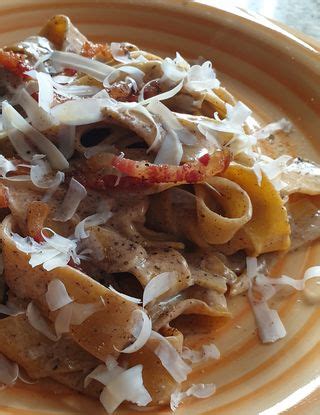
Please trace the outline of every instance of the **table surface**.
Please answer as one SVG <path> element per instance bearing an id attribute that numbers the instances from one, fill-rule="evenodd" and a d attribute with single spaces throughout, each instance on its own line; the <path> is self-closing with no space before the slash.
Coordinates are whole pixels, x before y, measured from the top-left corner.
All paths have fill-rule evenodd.
<path id="1" fill-rule="evenodd" d="M 226 0 L 227 4 L 247 9 L 253 12 L 259 13 L 264 16 L 276 20 L 317 39 L 320 39 L 320 0 Z"/>

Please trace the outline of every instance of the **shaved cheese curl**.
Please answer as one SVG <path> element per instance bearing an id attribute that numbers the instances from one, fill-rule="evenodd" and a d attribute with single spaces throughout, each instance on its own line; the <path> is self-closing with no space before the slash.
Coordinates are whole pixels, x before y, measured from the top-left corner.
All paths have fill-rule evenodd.
<path id="1" fill-rule="evenodd" d="M 207 344 L 209 345 L 202 345 L 202 346 L 201 350 L 194 350 L 190 349 L 187 347 L 183 347 L 181 355 L 184 360 L 188 360 L 192 363 L 199 363 L 204 362 L 211 359 L 219 359 L 220 357 L 220 352 L 216 345 L 212 344 Z"/>
<path id="2" fill-rule="evenodd" d="M 68 125 L 79 126 L 98 122 L 103 120 L 104 116 L 101 110 L 103 106 L 107 105 L 106 98 L 87 98 L 83 99 L 75 100 L 70 100 L 63 103 L 59 104 L 52 108 L 51 113 L 54 117 L 62 123 Z"/>
<path id="3" fill-rule="evenodd" d="M 256 301 L 253 297 L 251 290 L 249 288 L 248 295 L 249 301 L 252 307 L 261 340 L 264 343 L 272 343 L 286 336 L 286 330 L 281 320 L 277 311 L 269 308 L 266 300 Z"/>
<path id="4" fill-rule="evenodd" d="M 150 104 L 153 101 L 159 101 L 166 100 L 173 97 L 174 96 L 181 90 L 183 86 L 183 82 L 182 81 L 170 90 L 162 93 L 150 98 L 139 101 L 139 104 L 144 105 Z"/>
<path id="5" fill-rule="evenodd" d="M 71 158 L 74 152 L 75 148 L 76 129 L 75 126 L 71 125 L 61 125 L 59 129 L 58 136 L 58 147 L 59 149 L 66 158 L 68 160 Z"/>
<path id="6" fill-rule="evenodd" d="M 193 396 L 199 399 L 205 399 L 211 396 L 215 393 L 217 387 L 213 384 L 204 384 L 200 383 L 202 384 L 195 384 L 190 387 L 186 392 L 187 396 Z"/>
<path id="7" fill-rule="evenodd" d="M 64 284 L 61 280 L 57 279 L 55 279 L 49 282 L 45 296 L 50 311 L 54 311 L 59 309 L 73 301 L 71 297 L 69 296 Z"/>
<path id="8" fill-rule="evenodd" d="M 0 174 L 3 178 L 4 177 L 8 174 L 6 173 L 17 170 L 17 168 L 11 161 L 6 159 L 3 155 L 0 154 Z"/>
<path id="9" fill-rule="evenodd" d="M 55 322 L 55 328 L 57 335 L 70 332 L 70 325 L 80 325 L 92 315 L 103 308 L 103 303 L 101 302 L 82 304 L 73 302 L 66 305 L 60 309 L 56 317 Z"/>
<path id="10" fill-rule="evenodd" d="M 144 307 L 151 302 L 170 290 L 177 282 L 178 277 L 176 272 L 166 272 L 159 274 L 151 279 L 146 286 L 143 293 L 143 305 Z"/>
<path id="11" fill-rule="evenodd" d="M 129 401 L 138 405 L 139 406 L 145 406 L 153 400 L 143 384 L 142 371 L 142 365 L 137 365 L 121 373 L 109 382 L 108 383 L 103 390 L 100 396 L 101 403 L 109 414 L 113 413 L 123 401 Z"/>
<path id="12" fill-rule="evenodd" d="M 246 257 L 246 263 L 247 275 L 250 280 L 251 280 L 256 276 L 258 271 L 258 267 L 257 258 L 255 257 Z"/>
<path id="13" fill-rule="evenodd" d="M 40 131 L 44 131 L 52 127 L 57 125 L 57 122 L 51 114 L 39 106 L 37 102 L 24 87 L 20 92 L 18 101 L 26 113 L 28 117 L 29 122 L 31 123 L 33 127 Z"/>
<path id="14" fill-rule="evenodd" d="M 23 160 L 30 161 L 32 160 L 32 157 L 35 152 L 33 148 L 29 144 L 26 139 L 23 133 L 22 133 L 13 125 L 12 116 L 11 105 L 7 101 L 3 101 L 2 106 L 3 126 L 5 131 L 8 136 L 11 143 L 17 153 Z"/>
<path id="15" fill-rule="evenodd" d="M 143 71 L 135 67 L 131 66 L 121 66 L 123 67 L 116 68 L 105 78 L 103 82 L 103 86 L 107 88 L 110 87 L 113 82 L 118 78 L 122 71 L 123 72 L 129 74 L 140 86 L 142 85 L 145 74 Z"/>
<path id="16" fill-rule="evenodd" d="M 192 371 L 191 367 L 185 363 L 182 359 L 180 355 L 167 339 L 160 334 L 154 331 L 153 330 L 149 339 L 153 342 L 147 344 L 153 351 L 160 360 L 163 366 L 178 383 L 180 383 L 187 379 L 188 374 Z M 156 343 L 156 347 L 154 347 L 154 343 Z"/>
<path id="17" fill-rule="evenodd" d="M 283 118 L 275 122 L 268 124 L 264 127 L 258 130 L 253 133 L 254 137 L 258 139 L 258 140 L 263 139 L 265 139 L 278 132 L 281 131 L 288 133 L 290 132 L 292 128 L 292 124 L 287 119 Z"/>
<path id="18" fill-rule="evenodd" d="M 84 186 L 76 180 L 73 177 L 70 181 L 68 190 L 62 203 L 58 209 L 53 219 L 61 222 L 65 222 L 72 218 L 76 212 L 78 208 L 81 201 L 87 196 L 87 192 Z"/>
<path id="19" fill-rule="evenodd" d="M 108 286 L 109 290 L 118 295 L 126 300 L 137 304 L 141 303 L 141 299 L 130 296 L 120 292 L 115 289 L 110 285 Z"/>
<path id="20" fill-rule="evenodd" d="M 50 75 L 42 72 L 37 72 L 37 73 L 36 77 L 39 85 L 39 94 L 38 103 L 39 107 L 43 108 L 46 112 L 49 112 L 53 102 L 54 96 L 54 92 L 51 77 Z"/>
<path id="21" fill-rule="evenodd" d="M 7 385 L 5 386 L 13 385 L 17 379 L 19 375 L 19 368 L 17 364 L 13 362 L 8 359 L 2 354 L 0 352 L 0 384 Z"/>
<path id="22" fill-rule="evenodd" d="M 287 285 L 299 291 L 305 290 L 305 285 L 308 280 L 315 278 L 320 278 L 320 266 L 313 266 L 306 270 L 302 279 L 295 279 L 291 277 L 284 275 L 278 278 L 270 277 L 259 273 L 256 279 L 257 286 L 263 285 L 267 285 L 278 286 Z"/>
<path id="23" fill-rule="evenodd" d="M 205 399 L 213 395 L 216 391 L 216 386 L 213 384 L 205 384 L 202 383 L 198 384 L 194 384 L 184 392 L 180 392 L 179 388 L 176 391 L 171 394 L 170 407 L 172 411 L 175 411 L 184 399 L 188 397 L 192 396 L 199 399 Z"/>
<path id="24" fill-rule="evenodd" d="M 103 384 L 104 385 L 106 385 L 113 379 L 117 376 L 125 371 L 125 369 L 119 366 L 115 360 L 115 365 L 112 367 L 105 365 L 102 364 L 97 366 L 94 370 L 87 375 L 84 381 L 84 386 L 85 388 L 90 384 L 92 380 L 96 380 Z"/>
<path id="25" fill-rule="evenodd" d="M 72 316 L 73 309 L 72 308 L 73 304 L 71 303 L 61 308 L 58 312 L 55 319 L 54 325 L 57 336 L 60 336 L 65 333 L 69 333 L 70 331 L 70 327 Z"/>
<path id="26" fill-rule="evenodd" d="M 41 155 L 34 155 L 31 161 L 32 163 L 30 170 L 30 178 L 33 184 L 37 187 L 43 189 L 47 189 L 52 190 L 57 188 L 64 180 L 65 176 L 63 172 L 59 171 L 53 176 L 52 170 L 48 162 L 43 159 Z"/>
<path id="27" fill-rule="evenodd" d="M 24 238 L 17 234 L 11 232 L 11 237 L 18 249 L 30 255 L 29 264 L 34 267 L 42 264 L 44 269 L 48 271 L 58 267 L 62 267 L 67 265 L 71 258 L 76 264 L 80 264 L 80 259 L 77 253 L 76 254 L 77 245 L 76 241 L 71 239 L 65 238 L 51 230 L 50 228 L 44 228 L 41 232 L 44 242 L 38 244 L 33 238 L 27 237 Z M 49 238 L 43 231 L 49 232 L 53 235 Z"/>
<path id="28" fill-rule="evenodd" d="M 55 64 L 65 68 L 73 68 L 92 77 L 102 83 L 106 76 L 114 70 L 114 68 L 96 60 L 88 58 L 69 52 L 54 51 L 51 55 L 48 56 L 52 61 Z"/>
<path id="29" fill-rule="evenodd" d="M 133 329 L 133 334 L 136 339 L 135 342 L 130 345 L 121 351 L 117 349 L 116 350 L 122 353 L 133 353 L 141 349 L 147 342 L 150 337 L 152 329 L 152 323 L 150 319 L 144 311 L 140 309 L 134 310 L 133 315 L 140 315 L 140 319 L 135 323 L 135 327 Z"/>
<path id="30" fill-rule="evenodd" d="M 103 308 L 105 306 L 104 305 L 103 301 L 96 301 L 98 302 L 82 304 L 78 303 L 72 303 L 72 313 L 71 324 L 74 325 L 80 325 L 92 315 Z"/>
<path id="31" fill-rule="evenodd" d="M 12 316 L 16 316 L 20 314 L 25 314 L 25 311 L 12 306 L 8 306 L 8 304 L 5 305 L 1 304 L 0 305 L 0 314 Z"/>
<path id="32" fill-rule="evenodd" d="M 10 104 L 6 103 L 5 106 L 6 113 L 13 127 L 15 128 L 28 137 L 34 146 L 39 149 L 42 153 L 46 155 L 50 163 L 53 168 L 62 170 L 68 168 L 69 164 L 63 155 L 52 142 L 45 137 L 41 132 L 37 130 L 28 123 Z"/>
<path id="33" fill-rule="evenodd" d="M 53 341 L 57 341 L 60 337 L 55 335 L 49 326 L 47 322 L 33 302 L 30 302 L 27 308 L 26 315 L 31 326 L 35 329 L 41 333 L 46 337 Z"/>

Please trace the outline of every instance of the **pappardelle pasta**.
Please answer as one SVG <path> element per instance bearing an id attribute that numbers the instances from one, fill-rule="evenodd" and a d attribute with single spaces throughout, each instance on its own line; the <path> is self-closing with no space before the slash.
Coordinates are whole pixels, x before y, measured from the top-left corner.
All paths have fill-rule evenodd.
<path id="1" fill-rule="evenodd" d="M 320 171 L 315 163 L 284 154 L 272 159 L 264 150 L 268 141 L 276 134 L 289 134 L 292 127 L 289 121 L 283 119 L 262 127 L 252 118 L 251 110 L 222 87 L 209 60 L 189 64 L 178 52 L 175 58 L 160 58 L 129 43 L 96 44 L 90 41 L 74 27 L 66 16 L 52 17 L 39 34 L 0 51 L 2 110 L 2 127 L 0 145 L 0 200 L 3 271 L 0 288 L 0 384 L 13 385 L 23 369 L 31 380 L 50 378 L 80 392 L 99 399 L 109 415 L 125 402 L 140 406 L 170 405 L 173 411 L 188 397 L 205 398 L 215 393 L 215 384 L 195 384 L 188 388 L 183 385 L 194 366 L 219 357 L 220 352 L 214 343 L 204 344 L 197 350 L 187 347 L 184 327 L 192 315 L 213 325 L 220 319 L 233 317 L 228 308 L 228 298 L 246 293 L 254 314 L 261 342 L 268 343 L 281 339 L 286 333 L 277 311 L 270 308 L 267 301 L 285 284 L 302 291 L 308 279 L 320 276 L 319 267 L 309 268 L 301 281 L 285 276 L 269 278 L 265 264 L 267 259 L 296 248 L 320 237 L 319 214 Z"/>

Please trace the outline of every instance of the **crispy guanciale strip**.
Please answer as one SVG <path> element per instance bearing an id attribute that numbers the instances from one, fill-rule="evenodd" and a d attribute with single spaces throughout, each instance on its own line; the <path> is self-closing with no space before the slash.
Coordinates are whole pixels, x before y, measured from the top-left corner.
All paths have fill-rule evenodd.
<path id="1" fill-rule="evenodd" d="M 224 171 L 230 163 L 231 155 L 228 149 L 221 149 L 212 154 L 205 154 L 195 161 L 185 163 L 179 166 L 165 165 L 157 165 L 144 161 L 137 161 L 106 153 L 101 153 L 93 157 L 88 161 L 89 167 L 93 170 L 97 171 L 109 166 L 113 167 L 123 174 L 131 178 L 139 179 L 150 184 L 163 183 L 196 183 L 205 181 L 206 179 Z"/>
<path id="2" fill-rule="evenodd" d="M 82 55 L 89 58 L 95 58 L 98 56 L 103 59 L 106 60 L 112 60 L 113 58 L 109 48 L 108 44 L 95 43 L 90 41 L 86 41 L 83 45 L 82 47 L 81 54 Z"/>
<path id="3" fill-rule="evenodd" d="M 5 51 L 2 49 L 0 49 L 0 65 L 13 74 L 21 78 L 25 78 L 28 76 L 24 74 L 27 71 L 31 69 L 31 66 L 27 60 L 26 56 L 22 54 L 13 52 L 14 51 Z"/>
<path id="4" fill-rule="evenodd" d="M 79 170 L 72 171 L 72 176 L 84 186 L 87 188 L 99 191 L 113 190 L 133 192 L 134 193 L 137 191 L 144 191 L 154 186 L 154 184 L 140 179 L 125 176 L 120 178 L 115 175 L 99 173 L 88 169 L 83 171 Z"/>
<path id="5" fill-rule="evenodd" d="M 128 176 L 150 181 L 152 183 L 164 183 L 177 182 L 196 183 L 204 181 L 207 178 L 222 172 L 228 167 L 230 160 L 230 154 L 228 150 L 218 150 L 211 155 L 206 154 L 195 161 L 190 163 L 185 163 L 181 166 L 161 165 L 157 165 L 142 161 L 135 161 L 119 156 L 115 156 L 112 160 L 112 166 L 122 173 L 128 175 Z"/>

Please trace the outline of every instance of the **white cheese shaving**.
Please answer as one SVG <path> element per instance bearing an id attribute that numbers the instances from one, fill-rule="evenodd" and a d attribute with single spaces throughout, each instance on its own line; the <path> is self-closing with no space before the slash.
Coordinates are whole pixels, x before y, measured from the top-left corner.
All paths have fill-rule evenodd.
<path id="1" fill-rule="evenodd" d="M 6 177 L 7 173 L 12 171 L 16 171 L 17 169 L 17 168 L 14 163 L 13 163 L 9 160 L 7 160 L 4 156 L 0 154 L 0 174 L 2 177 Z"/>
<path id="2" fill-rule="evenodd" d="M 259 168 L 267 176 L 277 190 L 279 191 L 287 185 L 280 178 L 282 173 L 286 168 L 288 164 L 293 158 L 287 155 L 283 155 L 275 159 L 269 157 L 264 155 L 259 155 L 254 165 L 254 168 L 258 178 L 258 181 L 261 185 L 261 178 L 262 180 L 261 172 L 259 175 Z"/>
<path id="3" fill-rule="evenodd" d="M 174 96 L 182 89 L 183 85 L 183 81 L 182 81 L 173 88 L 165 92 L 159 94 L 153 97 L 147 98 L 149 99 L 144 99 L 139 102 L 139 104 L 144 105 L 150 104 L 153 101 L 159 101 L 166 100 L 173 97 Z"/>
<path id="4" fill-rule="evenodd" d="M 157 116 L 158 116 L 161 121 L 161 123 L 168 133 L 175 133 L 183 144 L 190 145 L 194 145 L 197 141 L 194 135 L 178 121 L 174 113 L 168 108 L 160 102 L 155 100 L 150 103 L 147 107 L 148 111 Z"/>
<path id="5" fill-rule="evenodd" d="M 29 324 L 38 331 L 48 338 L 53 341 L 57 341 L 60 337 L 58 336 L 52 331 L 47 322 L 33 302 L 31 302 L 28 306 L 26 311 L 26 315 L 28 319 Z"/>
<path id="6" fill-rule="evenodd" d="M 269 308 L 266 300 L 262 299 L 258 301 L 254 299 L 251 289 L 249 289 L 248 294 L 248 298 L 252 308 L 254 314 L 258 329 L 261 340 L 264 343 L 271 343 L 276 341 L 286 336 L 286 330 L 281 320 L 277 311 Z"/>
<path id="7" fill-rule="evenodd" d="M 165 58 L 162 63 L 161 66 L 163 73 L 162 81 L 165 82 L 169 80 L 173 82 L 184 82 L 184 87 L 187 91 L 192 92 L 210 91 L 215 88 L 219 87 L 220 83 L 217 79 L 210 60 L 205 62 L 200 65 L 196 65 L 190 66 L 188 62 L 177 52 L 175 59 Z"/>
<path id="8" fill-rule="evenodd" d="M 12 145 L 17 153 L 22 159 L 27 161 L 31 161 L 32 156 L 35 152 L 33 148 L 29 144 L 24 135 L 14 127 L 12 120 L 11 111 L 11 107 L 5 100 L 2 104 L 3 126 L 6 133 Z"/>
<path id="9" fill-rule="evenodd" d="M 115 60 L 122 63 L 128 63 L 132 62 L 132 60 L 130 56 L 130 53 L 124 49 L 125 47 L 125 45 L 121 43 L 113 42 L 111 42 L 110 45 L 110 51 L 113 58 Z"/>
<path id="10" fill-rule="evenodd" d="M 166 272 L 159 274 L 151 279 L 145 287 L 143 294 L 143 307 L 150 303 L 154 300 L 158 298 L 165 293 L 171 290 L 177 283 L 178 276 L 176 272 Z"/>
<path id="11" fill-rule="evenodd" d="M 20 315 L 18 314 L 23 314 L 26 312 L 23 310 L 21 310 L 13 306 L 9 306 L 7 303 L 6 305 L 0 304 L 0 314 L 8 315 L 13 316 Z"/>
<path id="12" fill-rule="evenodd" d="M 69 160 L 72 156 L 74 152 L 75 148 L 76 133 L 76 129 L 75 126 L 71 125 L 60 125 L 57 138 L 58 147 L 67 160 Z"/>
<path id="13" fill-rule="evenodd" d="M 73 217 L 77 210 L 81 201 L 87 196 L 87 192 L 84 186 L 77 181 L 73 178 L 71 178 L 67 192 L 62 203 L 56 212 L 53 218 L 55 221 L 65 222 L 69 220 Z"/>
<path id="14" fill-rule="evenodd" d="M 92 380 L 96 380 L 106 386 L 111 380 L 117 376 L 125 371 L 125 369 L 119 366 L 118 363 L 114 357 L 109 355 L 106 359 L 106 364 L 102 364 L 97 366 L 94 370 L 87 375 L 84 381 L 84 386 L 85 388 L 90 384 Z"/>
<path id="15" fill-rule="evenodd" d="M 50 311 L 55 311 L 59 309 L 72 302 L 73 301 L 71 297 L 69 296 L 65 286 L 63 282 L 59 279 L 55 279 L 49 282 L 45 296 Z"/>
<path id="16" fill-rule="evenodd" d="M 118 68 L 116 68 L 105 78 L 103 82 L 103 86 L 107 88 L 111 86 L 111 84 L 115 82 L 121 74 L 121 72 L 122 72 L 131 76 L 137 83 L 139 87 L 142 86 L 145 73 L 141 70 L 135 67 L 131 66 L 122 66 Z"/>
<path id="17" fill-rule="evenodd" d="M 115 101 L 110 99 L 106 98 L 101 99 L 92 97 L 83 99 L 67 101 L 52 108 L 51 114 L 63 124 L 76 126 L 81 125 L 85 125 L 98 122 L 103 120 L 104 116 L 101 111 L 104 106 L 115 105 Z"/>
<path id="18" fill-rule="evenodd" d="M 111 207 L 107 201 L 104 201 L 99 205 L 97 213 L 89 216 L 84 219 L 76 225 L 74 233 L 76 239 L 78 240 L 88 238 L 89 234 L 86 230 L 87 229 L 94 226 L 98 226 L 106 223 L 112 216 Z"/>
<path id="19" fill-rule="evenodd" d="M 132 59 L 130 52 L 124 49 L 131 46 L 132 47 L 133 45 L 127 43 L 123 43 L 111 42 L 110 45 L 110 51 L 114 60 L 118 62 L 120 62 L 124 64 L 135 63 L 141 63 L 148 62 L 148 60 L 141 54 L 136 58 Z M 143 53 L 142 51 L 134 51 L 136 52 Z"/>
<path id="20" fill-rule="evenodd" d="M 192 350 L 185 346 L 183 348 L 181 355 L 184 360 L 188 360 L 192 363 L 201 363 L 211 359 L 219 359 L 220 357 L 220 352 L 216 345 L 212 344 L 207 344 L 209 345 L 202 345 L 201 350 Z"/>
<path id="21" fill-rule="evenodd" d="M 109 290 L 118 295 L 126 300 L 134 303 L 137 304 L 141 303 L 141 299 L 130 296 L 125 294 L 118 291 L 110 285 L 108 286 Z"/>
<path id="22" fill-rule="evenodd" d="M 216 391 L 216 386 L 213 384 L 194 384 L 184 392 L 180 392 L 179 389 L 172 393 L 171 396 L 170 403 L 170 407 L 172 411 L 175 411 L 184 399 L 188 397 L 193 396 L 199 399 L 204 399 L 209 397 L 213 395 Z"/>
<path id="23" fill-rule="evenodd" d="M 96 302 L 83 304 L 74 302 L 72 305 L 72 313 L 71 324 L 74 325 L 80 325 L 92 315 L 98 311 L 103 309 L 104 305 L 105 306 L 103 298 L 102 297 Z"/>
<path id="24" fill-rule="evenodd" d="M 150 121 L 156 133 L 155 136 L 154 140 L 151 146 L 148 148 L 147 152 L 148 154 L 151 150 L 158 149 L 159 145 L 161 142 L 161 134 L 160 130 L 159 125 L 154 119 L 152 115 L 148 110 L 148 109 L 141 105 L 136 103 L 122 103 L 124 104 L 120 104 L 125 112 L 129 113 L 129 114 L 133 112 L 134 113 L 140 114 L 145 117 L 148 121 Z"/>
<path id="25" fill-rule="evenodd" d="M 139 309 L 138 310 L 134 310 L 133 314 L 133 318 L 135 319 L 134 327 L 133 328 L 132 333 L 136 340 L 130 345 L 121 351 L 115 348 L 118 351 L 122 353 L 133 353 L 139 350 L 146 344 L 150 337 L 152 329 L 152 324 L 151 320 L 143 310 Z"/>
<path id="26" fill-rule="evenodd" d="M 175 59 L 170 59 L 172 58 L 167 57 L 163 60 L 161 64 L 161 68 L 163 73 L 163 81 L 169 80 L 175 82 L 180 82 L 185 79 L 190 69 L 189 63 L 177 52 Z"/>
<path id="27" fill-rule="evenodd" d="M 152 79 L 143 85 L 143 86 L 140 90 L 138 97 L 138 102 L 140 102 L 144 100 L 144 93 L 146 89 L 147 88 L 151 85 L 161 80 L 158 78 L 155 79 Z"/>
<path id="28" fill-rule="evenodd" d="M 44 269 L 48 271 L 58 267 L 66 266 L 71 258 L 75 264 L 79 264 L 80 260 L 76 252 L 77 247 L 77 243 L 75 240 L 62 237 L 49 228 L 44 228 L 41 233 L 45 241 L 41 243 L 37 243 L 33 238 L 27 237 L 24 238 L 15 233 L 11 233 L 12 240 L 20 251 L 30 254 L 29 264 L 34 267 L 42 264 Z M 53 236 L 47 237 L 44 232 L 48 232 Z"/>
<path id="29" fill-rule="evenodd" d="M 43 72 L 39 72 L 35 70 L 33 70 L 26 72 L 26 76 L 27 75 L 37 80 L 39 86 L 38 103 L 39 107 L 43 109 L 44 111 L 49 112 L 54 100 L 54 91 L 51 76 L 48 74 Z"/>
<path id="30" fill-rule="evenodd" d="M 182 359 L 180 355 L 177 351 L 165 337 L 158 333 L 153 330 L 150 337 L 150 341 L 146 345 L 150 347 L 159 359 L 164 367 L 177 382 L 180 383 L 187 379 L 188 374 L 192 371 L 191 367 L 185 363 Z"/>
<path id="31" fill-rule="evenodd" d="M 29 121 L 33 127 L 40 131 L 44 131 L 52 127 L 57 125 L 57 120 L 55 120 L 53 116 L 38 105 L 37 101 L 31 96 L 25 88 L 22 88 L 19 94 L 18 99 L 19 104 L 23 108 L 27 115 Z"/>
<path id="32" fill-rule="evenodd" d="M 109 415 L 113 413 L 123 401 L 129 401 L 138 405 L 139 406 L 145 406 L 153 400 L 143 384 L 142 372 L 143 366 L 141 365 L 137 365 L 119 374 L 107 383 L 100 396 L 100 400 Z"/>
<path id="33" fill-rule="evenodd" d="M 95 86 L 85 85 L 62 85 L 55 83 L 53 83 L 54 89 L 56 93 L 57 94 L 70 99 L 74 98 L 87 97 L 92 96 L 98 93 L 101 89 Z"/>
<path id="34" fill-rule="evenodd" d="M 56 75 L 52 77 L 52 79 L 55 83 L 62 84 L 69 84 L 76 80 L 77 76 L 77 75 L 70 76 L 62 75 Z"/>
<path id="35" fill-rule="evenodd" d="M 172 133 L 168 133 L 160 146 L 160 148 L 154 161 L 154 163 L 159 165 L 163 164 L 174 165 L 178 166 L 182 160 L 183 152 L 183 148 L 181 143 L 176 134 Z"/>
<path id="36" fill-rule="evenodd" d="M 48 162 L 42 158 L 46 157 L 43 155 L 33 155 L 31 162 L 32 164 L 30 170 L 30 178 L 33 184 L 37 187 L 43 189 L 55 189 L 63 182 L 65 177 L 64 173 L 59 171 L 52 177 L 52 170 Z"/>
<path id="37" fill-rule="evenodd" d="M 68 52 L 55 51 L 50 55 L 48 55 L 48 59 L 50 58 L 53 64 L 65 68 L 73 68 L 83 73 L 85 73 L 98 81 L 103 82 L 106 77 L 114 70 L 114 68 L 96 60 L 84 57 L 77 54 Z"/>
<path id="38" fill-rule="evenodd" d="M 257 275 L 258 271 L 258 262 L 256 257 L 246 257 L 246 265 L 247 275 L 249 279 L 249 280 L 253 280 L 253 278 Z"/>
<path id="39" fill-rule="evenodd" d="M 201 120 L 198 125 L 199 130 L 203 135 L 208 129 L 210 130 L 236 134 L 244 135 L 243 125 L 246 120 L 253 112 L 244 104 L 239 100 L 234 106 L 229 105 L 231 104 L 226 104 L 227 114 L 226 118 L 222 120 L 218 119 L 218 118 L 210 120 Z"/>
<path id="40" fill-rule="evenodd" d="M 55 318 L 54 324 L 55 330 L 57 336 L 61 336 L 62 334 L 69 333 L 70 331 L 70 327 L 72 315 L 72 307 L 73 303 L 69 303 L 71 304 L 66 305 L 59 310 Z"/>
<path id="41" fill-rule="evenodd" d="M 104 303 L 101 297 L 99 302 L 89 303 L 84 304 L 73 302 L 68 304 L 62 307 L 57 314 L 55 321 L 55 328 L 57 335 L 70 332 L 70 325 L 80 325 L 91 316 L 104 307 Z"/>
<path id="42" fill-rule="evenodd" d="M 291 122 L 284 118 L 281 119 L 275 122 L 269 124 L 253 133 L 254 137 L 259 140 L 268 138 L 269 137 L 273 134 L 278 133 L 276 132 L 282 131 L 286 133 L 290 132 L 292 128 L 292 126 Z"/>
<path id="43" fill-rule="evenodd" d="M 17 364 L 13 362 L 8 359 L 2 354 L 0 352 L 0 384 L 7 385 L 5 386 L 13 385 L 18 378 L 19 374 L 19 368 Z"/>
<path id="44" fill-rule="evenodd" d="M 213 384 L 204 384 L 200 383 L 202 384 L 195 384 L 190 387 L 186 392 L 187 396 L 193 396 L 199 399 L 205 399 L 211 396 L 215 393 L 216 389 L 215 385 Z"/>
<path id="45" fill-rule="evenodd" d="M 185 80 L 184 87 L 187 91 L 192 92 L 198 92 L 211 90 L 219 87 L 220 83 L 216 76 L 216 75 L 212 67 L 212 63 L 210 61 L 206 61 L 201 65 L 192 65 L 188 72 Z"/>
<path id="46" fill-rule="evenodd" d="M 277 311 L 269 308 L 267 301 L 269 295 L 273 295 L 273 290 L 270 294 L 270 289 L 266 294 L 260 291 L 261 297 L 258 301 L 254 296 L 252 287 L 254 279 L 257 275 L 258 269 L 257 259 L 252 257 L 246 257 L 247 269 L 247 273 L 249 280 L 248 299 L 253 311 L 261 340 L 264 343 L 274 342 L 286 336 L 286 331 Z"/>
<path id="47" fill-rule="evenodd" d="M 316 278 L 320 278 L 320 266 L 313 266 L 306 270 L 302 279 L 295 279 L 291 277 L 284 275 L 278 278 L 268 277 L 265 275 L 259 273 L 256 278 L 255 281 L 257 285 L 272 285 L 278 286 L 287 285 L 299 291 L 301 291 L 305 289 L 306 282 L 311 279 Z"/>
<path id="48" fill-rule="evenodd" d="M 41 132 L 37 130 L 28 123 L 8 102 L 3 102 L 2 105 L 5 110 L 7 116 L 12 126 L 29 138 L 33 145 L 46 155 L 52 167 L 59 170 L 59 169 L 63 170 L 69 167 L 69 163 L 68 162 L 63 155 L 52 142 L 45 137 Z"/>

